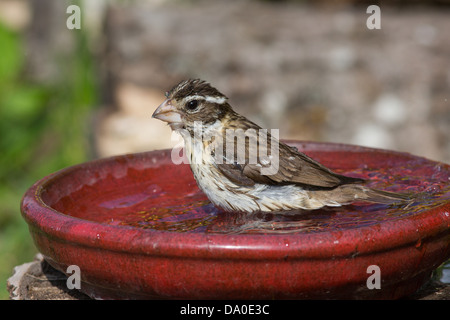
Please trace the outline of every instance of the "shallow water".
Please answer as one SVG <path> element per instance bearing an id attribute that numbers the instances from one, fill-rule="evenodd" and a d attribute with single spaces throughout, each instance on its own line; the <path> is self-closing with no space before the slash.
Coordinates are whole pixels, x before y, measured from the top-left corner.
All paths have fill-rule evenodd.
<path id="1" fill-rule="evenodd" d="M 418 162 L 405 168 L 398 167 L 386 169 L 362 168 L 348 172 L 339 172 L 343 174 L 349 174 L 370 180 L 368 186 L 385 190 L 415 194 L 415 202 L 407 206 L 401 204 L 387 205 L 363 203 L 355 204 L 337 208 L 327 208 L 311 211 L 298 210 L 285 212 L 248 214 L 244 213 L 227 213 L 215 208 L 200 192 L 184 200 L 186 204 L 161 208 L 155 207 L 137 212 L 131 212 L 119 224 L 143 228 L 181 232 L 251 233 L 316 232 L 333 229 L 347 229 L 371 225 L 388 220 L 393 220 L 412 215 L 416 215 L 450 201 L 450 183 L 445 184 L 444 181 L 449 181 L 449 173 L 441 170 L 439 166 L 435 166 L 433 175 L 423 177 L 429 172 L 423 167 L 424 163 Z"/>

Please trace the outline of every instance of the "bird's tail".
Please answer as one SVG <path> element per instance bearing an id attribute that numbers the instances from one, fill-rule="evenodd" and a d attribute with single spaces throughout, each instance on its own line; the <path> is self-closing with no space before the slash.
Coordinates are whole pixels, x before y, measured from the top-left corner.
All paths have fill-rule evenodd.
<path id="1" fill-rule="evenodd" d="M 322 206 L 339 206 L 361 201 L 385 204 L 392 204 L 396 203 L 401 204 L 408 204 L 413 202 L 413 196 L 410 194 L 385 191 L 369 188 L 361 185 L 345 184 L 347 185 L 342 185 L 332 190 L 327 190 L 313 191 L 314 193 L 313 197 L 311 197 L 315 205 L 311 207 L 319 208 Z"/>
<path id="2" fill-rule="evenodd" d="M 363 201 L 386 204 L 401 203 L 408 203 L 412 201 L 414 197 L 410 194 L 404 193 L 398 193 L 380 190 L 363 187 L 361 187 L 362 191 L 366 197 Z"/>

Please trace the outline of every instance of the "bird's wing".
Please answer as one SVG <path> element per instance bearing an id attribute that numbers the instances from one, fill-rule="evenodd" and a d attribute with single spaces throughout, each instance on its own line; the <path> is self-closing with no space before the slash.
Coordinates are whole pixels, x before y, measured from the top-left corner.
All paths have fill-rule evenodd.
<path id="1" fill-rule="evenodd" d="M 254 180 L 246 176 L 243 172 L 243 168 L 241 165 L 237 164 L 231 164 L 226 163 L 222 164 L 219 164 L 218 167 L 221 172 L 231 181 L 236 184 L 242 186 L 251 186 L 255 184 Z"/>
<path id="2" fill-rule="evenodd" d="M 343 184 L 354 183 L 360 183 L 365 180 L 338 175 L 324 166 L 302 153 L 298 152 L 296 148 L 287 145 L 275 139 L 271 139 L 269 134 L 267 142 L 259 139 L 257 144 L 251 143 L 251 139 L 247 139 L 245 143 L 235 144 L 235 152 L 232 158 L 224 156 L 225 162 L 216 166 L 220 171 L 233 182 L 239 185 L 251 185 L 256 183 L 271 184 L 296 184 L 306 186 L 333 188 Z M 244 152 L 243 148 L 245 148 L 245 161 L 237 159 L 236 154 Z M 278 154 L 271 152 L 278 149 Z"/>

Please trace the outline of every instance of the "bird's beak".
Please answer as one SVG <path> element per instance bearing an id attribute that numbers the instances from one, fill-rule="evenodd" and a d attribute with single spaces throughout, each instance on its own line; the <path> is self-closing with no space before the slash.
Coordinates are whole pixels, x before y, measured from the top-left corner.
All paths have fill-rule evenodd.
<path id="1" fill-rule="evenodd" d="M 169 123 L 178 123 L 182 122 L 181 115 L 175 107 L 171 104 L 171 100 L 170 99 L 166 99 L 155 111 L 152 116 L 152 117 Z"/>

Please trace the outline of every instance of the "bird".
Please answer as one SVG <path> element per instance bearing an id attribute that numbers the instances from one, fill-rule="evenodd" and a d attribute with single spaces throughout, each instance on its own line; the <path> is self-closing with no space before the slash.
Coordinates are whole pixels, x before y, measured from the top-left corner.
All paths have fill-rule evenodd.
<path id="1" fill-rule="evenodd" d="M 166 99 L 155 110 L 152 117 L 168 123 L 172 130 L 180 134 L 184 140 L 184 148 L 192 172 L 198 186 L 215 206 L 229 212 L 283 212 L 295 210 L 313 210 L 325 207 L 337 207 L 350 204 L 357 201 L 386 204 L 402 203 L 410 201 L 411 195 L 374 189 L 365 186 L 366 180 L 336 173 L 305 154 L 279 140 L 275 133 L 259 126 L 234 110 L 229 103 L 227 97 L 207 82 L 200 79 L 188 79 L 180 82 L 165 94 Z"/>

